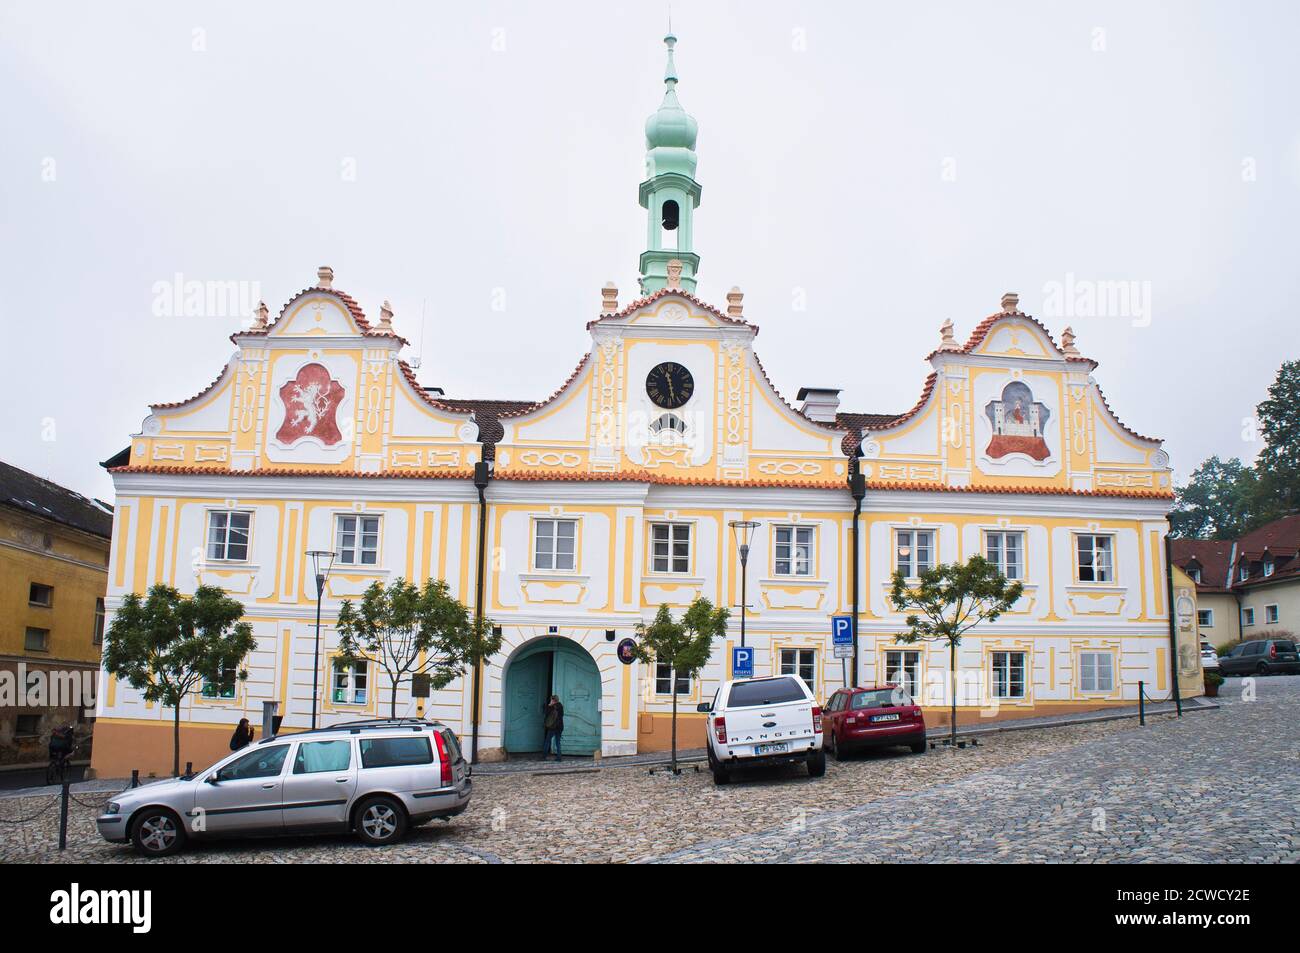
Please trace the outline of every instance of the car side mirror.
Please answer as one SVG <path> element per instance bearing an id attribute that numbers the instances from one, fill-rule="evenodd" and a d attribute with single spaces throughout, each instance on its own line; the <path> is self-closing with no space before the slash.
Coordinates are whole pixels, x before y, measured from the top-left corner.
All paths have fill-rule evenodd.
<path id="1" fill-rule="evenodd" d="M 712 709 L 711 703 L 707 702 L 701 702 L 697 704 L 696 710 L 700 713 L 709 713 Z"/>
<path id="2" fill-rule="evenodd" d="M 208 784 L 215 785 L 219 784 L 219 778 L 216 773 L 212 773 L 204 778 L 204 782 Z"/>

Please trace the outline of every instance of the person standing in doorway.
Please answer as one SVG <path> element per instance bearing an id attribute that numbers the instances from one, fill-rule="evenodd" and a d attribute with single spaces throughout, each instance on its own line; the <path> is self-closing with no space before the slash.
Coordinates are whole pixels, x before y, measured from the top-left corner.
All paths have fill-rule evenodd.
<path id="1" fill-rule="evenodd" d="M 554 740 L 555 754 L 555 761 L 561 761 L 561 739 L 563 728 L 564 708 L 557 695 L 552 695 L 544 710 L 544 732 L 543 760 L 547 759 L 550 753 L 552 739 Z"/>

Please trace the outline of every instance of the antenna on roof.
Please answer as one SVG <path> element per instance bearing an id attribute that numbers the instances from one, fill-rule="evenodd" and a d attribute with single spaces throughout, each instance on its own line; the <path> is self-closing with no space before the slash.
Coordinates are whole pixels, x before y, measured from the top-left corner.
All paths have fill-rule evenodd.
<path id="1" fill-rule="evenodd" d="M 421 320 L 418 346 L 416 355 L 410 362 L 411 367 L 418 370 L 421 366 L 422 362 L 425 331 L 425 316 L 427 299 L 422 299 L 421 310 Z"/>

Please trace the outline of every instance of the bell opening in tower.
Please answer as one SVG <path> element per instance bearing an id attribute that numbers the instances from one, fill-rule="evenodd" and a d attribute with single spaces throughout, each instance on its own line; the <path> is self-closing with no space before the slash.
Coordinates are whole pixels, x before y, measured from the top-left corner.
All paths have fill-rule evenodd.
<path id="1" fill-rule="evenodd" d="M 661 249 L 678 250 L 678 242 L 680 215 L 679 204 L 674 200 L 668 200 L 663 203 L 661 221 Z"/>

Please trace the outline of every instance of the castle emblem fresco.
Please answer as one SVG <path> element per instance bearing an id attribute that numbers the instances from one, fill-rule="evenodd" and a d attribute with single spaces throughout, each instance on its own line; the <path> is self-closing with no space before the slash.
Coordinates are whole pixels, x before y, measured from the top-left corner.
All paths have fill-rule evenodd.
<path id="1" fill-rule="evenodd" d="M 1014 453 L 1022 453 L 1037 461 L 1044 461 L 1049 457 L 1050 451 L 1043 437 L 1043 429 L 1051 413 L 1043 403 L 1035 401 L 1031 388 L 1022 381 L 1013 381 L 1004 388 L 1000 399 L 991 401 L 986 405 L 985 412 L 993 428 L 993 435 L 985 451 L 988 458 L 999 459 Z"/>

